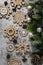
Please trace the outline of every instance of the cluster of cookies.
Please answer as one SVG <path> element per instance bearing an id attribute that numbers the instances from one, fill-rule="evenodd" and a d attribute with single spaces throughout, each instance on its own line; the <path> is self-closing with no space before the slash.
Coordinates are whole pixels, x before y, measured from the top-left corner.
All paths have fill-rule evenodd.
<path id="1" fill-rule="evenodd" d="M 7 1 L 4 2 L 4 5 L 0 4 L 0 19 L 4 18 L 9 19 L 10 15 L 12 15 L 13 19 L 13 21 L 11 21 L 15 24 L 19 24 L 17 25 L 24 28 L 20 31 L 20 33 L 22 37 L 26 37 L 28 33 L 25 28 L 26 28 L 26 24 L 30 22 L 31 20 L 28 16 L 28 14 L 32 8 L 31 6 L 26 7 L 28 8 L 24 7 L 25 1 L 23 0 L 11 0 L 10 5 L 11 3 L 11 9 Z M 18 30 L 14 25 L 11 25 L 7 26 L 4 30 L 4 37 L 8 38 L 11 42 L 11 44 L 8 44 L 6 48 L 9 53 L 11 52 L 11 54 L 14 50 L 16 54 L 21 54 L 23 62 L 24 61 L 25 62 L 27 60 L 25 56 L 25 54 L 30 52 L 30 50 L 29 43 L 25 42 L 22 42 L 18 43 L 17 41 L 18 35 L 19 37 Z M 17 58 L 13 58 L 8 61 L 8 65 L 22 65 L 20 60 Z M 8 60 L 10 58 L 10 54 L 8 54 L 7 57 Z M 12 42 L 13 40 L 13 44 Z M 28 9 L 28 10 L 27 11 L 27 9 Z"/>

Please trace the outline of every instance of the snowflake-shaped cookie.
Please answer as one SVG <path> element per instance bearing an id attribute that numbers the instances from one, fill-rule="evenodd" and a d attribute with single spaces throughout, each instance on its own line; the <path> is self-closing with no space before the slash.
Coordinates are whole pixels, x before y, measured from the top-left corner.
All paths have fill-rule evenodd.
<path id="1" fill-rule="evenodd" d="M 7 48 L 6 46 L 7 51 L 12 52 L 14 49 L 14 45 L 12 44 L 8 44 Z"/>
<path id="2" fill-rule="evenodd" d="M 9 38 L 11 40 L 15 37 L 19 36 L 17 34 L 17 30 L 18 32 L 17 27 L 16 29 L 13 25 L 9 25 L 4 31 L 5 32 L 5 36 Z"/>
<path id="3" fill-rule="evenodd" d="M 16 11 L 14 15 L 13 13 L 13 17 L 14 21 L 12 22 L 16 23 L 15 22 L 20 25 L 21 25 L 27 21 L 25 13 L 20 11 L 17 11 L 17 13 Z"/>
<path id="4" fill-rule="evenodd" d="M 2 5 L 0 5 L 0 18 L 3 18 L 1 17 L 6 18 L 8 19 L 11 13 L 10 7 L 7 5 L 8 6 Z"/>
<path id="5" fill-rule="evenodd" d="M 29 44 L 27 43 L 20 43 L 15 45 L 16 49 L 16 53 L 18 54 L 19 53 L 23 55 L 27 52 L 29 52 L 30 51 L 29 46 Z"/>
<path id="6" fill-rule="evenodd" d="M 8 62 L 8 65 L 22 65 L 20 60 L 17 58 L 15 58 L 11 60 Z"/>
<path id="7" fill-rule="evenodd" d="M 23 0 L 11 0 L 11 4 L 13 4 L 15 6 L 20 5 L 20 6 L 25 3 Z"/>

